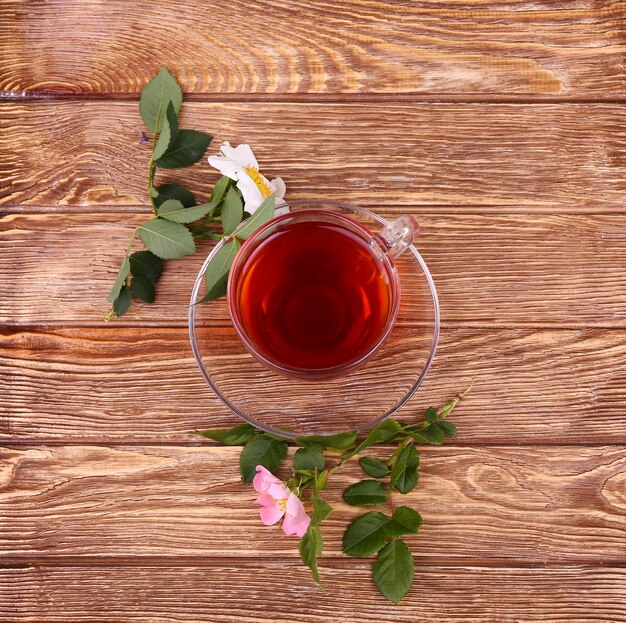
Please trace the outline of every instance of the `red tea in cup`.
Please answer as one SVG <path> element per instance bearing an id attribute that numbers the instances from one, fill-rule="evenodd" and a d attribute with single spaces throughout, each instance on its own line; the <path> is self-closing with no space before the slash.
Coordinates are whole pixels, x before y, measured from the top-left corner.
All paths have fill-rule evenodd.
<path id="1" fill-rule="evenodd" d="M 348 230 L 333 223 L 307 221 L 289 224 L 262 241 L 249 257 L 240 275 L 239 313 L 246 333 L 264 355 L 284 367 L 317 370 L 343 365 L 366 354 L 380 337 L 388 321 L 392 298 L 392 288 L 382 257 L 377 256 L 366 242 Z"/>
<path id="2" fill-rule="evenodd" d="M 261 361 L 273 369 L 286 375 L 312 379 L 339 375 L 364 361 L 382 344 L 396 318 L 400 295 L 398 277 L 384 240 L 375 236 L 360 224 L 345 216 L 320 210 L 305 210 L 275 218 L 246 241 L 234 262 L 229 281 L 229 308 L 235 327 L 247 348 Z"/>

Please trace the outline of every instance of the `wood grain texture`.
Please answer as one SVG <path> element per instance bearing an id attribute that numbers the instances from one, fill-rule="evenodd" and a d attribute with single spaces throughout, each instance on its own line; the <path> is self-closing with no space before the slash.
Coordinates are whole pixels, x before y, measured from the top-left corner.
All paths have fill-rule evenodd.
<path id="1" fill-rule="evenodd" d="M 626 99 L 626 3 L 615 0 L 386 2 L 375 0 L 258 1 L 94 2 L 5 0 L 0 7 L 0 428 L 0 621 L 150 621 L 348 622 L 367 621 L 503 623 L 626 623 L 626 363 L 626 139 L 623 103 Z M 452 416 L 461 433 L 451 446 L 423 449 L 420 486 L 408 497 L 394 497 L 421 510 L 425 520 L 421 535 L 408 539 L 417 559 L 416 584 L 400 608 L 384 603 L 372 585 L 369 563 L 340 557 L 342 530 L 360 511 L 341 502 L 341 489 L 363 476 L 355 463 L 338 475 L 325 494 L 337 509 L 326 523 L 322 573 L 328 592 L 319 593 L 298 561 L 297 540 L 260 525 L 252 488 L 240 483 L 236 468 L 239 450 L 202 442 L 185 430 L 236 423 L 199 376 L 188 346 L 185 325 L 190 287 L 208 246 L 193 257 L 168 265 L 155 306 L 142 305 L 116 325 L 102 325 L 105 300 L 130 230 L 145 216 L 147 145 L 135 101 L 142 87 L 161 65 L 169 66 L 190 97 L 183 110 L 183 125 L 215 133 L 214 153 L 222 140 L 251 143 L 267 176 L 284 176 L 290 199 L 319 196 L 353 201 L 391 217 L 414 212 L 424 227 L 419 245 L 439 287 L 444 323 L 439 355 L 422 389 L 401 414 L 405 418 L 473 383 L 473 391 Z M 159 181 L 184 181 L 203 200 L 218 176 L 206 163 L 160 176 Z M 208 339 L 232 347 L 228 332 L 218 323 L 205 330 Z"/>
<path id="2" fill-rule="evenodd" d="M 241 484 L 236 468 L 239 449 L 220 447 L 141 447 L 63 446 L 4 449 L 0 455 L 0 552 L 12 561 L 70 556 L 100 558 L 120 555 L 140 565 L 140 557 L 263 557 L 297 558 L 297 539 L 279 538 L 278 528 L 263 527 L 253 504 L 255 493 L 251 486 Z M 421 481 L 414 493 L 396 498 L 417 507 L 425 519 L 420 535 L 408 539 L 419 562 L 446 564 L 530 564 L 538 567 L 540 563 L 625 565 L 624 532 L 626 528 L 626 447 L 535 448 L 531 447 L 465 448 L 425 448 L 422 452 Z M 330 557 L 340 555 L 342 530 L 360 511 L 341 502 L 340 494 L 344 487 L 362 477 L 361 469 L 354 462 L 336 474 L 325 495 L 336 509 L 324 525 L 325 551 Z"/>
<path id="3" fill-rule="evenodd" d="M 148 1 L 68 2 L 58 0 L 44 3 L 12 0 L 3 2 L 0 12 L 0 88 L 9 95 L 135 95 L 164 62 L 191 93 L 209 96 L 215 94 L 412 94 L 444 96 L 558 95 L 562 97 L 624 96 L 625 9 L 622 1 L 515 2 L 494 0 L 478 3 L 444 0 L 423 3 L 353 0 L 329 3 L 318 0 L 298 2 L 263 0 L 253 3 L 234 0 L 226 7 L 216 0 L 199 3 L 192 0 L 169 3 Z"/>
<path id="4" fill-rule="evenodd" d="M 418 215 L 422 228 L 417 244 L 430 269 L 438 289 L 444 326 L 622 327 L 626 329 L 626 216 L 445 215 Z M 0 322 L 8 326 L 45 324 L 81 326 L 99 325 L 108 308 L 106 301 L 132 230 L 150 214 L 141 215 L 50 215 L 6 215 L 0 219 L 0 270 L 6 295 L 0 299 Z M 159 286 L 155 305 L 138 305 L 115 324 L 126 324 L 186 326 L 191 287 L 212 243 L 205 242 L 194 255 L 168 264 Z M 407 317 L 419 318 L 419 297 L 408 298 Z M 390 219 L 406 211 L 402 208 L 380 210 Z"/>
<path id="5" fill-rule="evenodd" d="M 310 581 L 307 570 L 295 562 L 261 561 L 234 565 L 216 561 L 211 566 L 106 568 L 64 567 L 35 567 L 0 570 L 0 610 L 15 623 L 37 620 L 42 623 L 66 620 L 110 623 L 120 621 L 161 622 L 238 623 L 242 621 L 307 623 L 332 622 L 356 623 L 389 620 L 399 623 L 495 623 L 564 623 L 623 623 L 626 619 L 626 571 L 622 568 L 566 567 L 562 568 L 494 569 L 482 567 L 440 568 L 418 565 L 414 587 L 399 607 L 382 601 L 373 586 L 369 564 L 356 560 L 341 562 L 323 562 L 321 568 L 325 592 L 321 592 Z M 280 582 L 280 600 L 268 587 Z"/>
<path id="6" fill-rule="evenodd" d="M 270 177 L 281 175 L 287 183 L 287 199 L 320 197 L 346 200 L 374 207 L 423 205 L 422 212 L 432 213 L 434 206 L 452 206 L 456 212 L 475 212 L 477 206 L 486 211 L 623 212 L 626 187 L 626 135 L 623 106 L 616 104 L 508 104 L 380 103 L 315 104 L 295 103 L 186 103 L 182 117 L 182 125 L 216 133 L 211 152 L 216 153 L 222 140 L 251 143 L 264 172 Z M 142 127 L 136 102 L 106 102 L 2 103 L 0 119 L 0 202 L 12 210 L 17 206 L 47 209 L 100 205 L 136 206 L 147 203 L 146 184 L 150 144 L 139 142 Z M 186 170 L 166 175 L 161 178 L 183 180 L 205 200 L 218 174 L 204 162 Z"/>
<path id="7" fill-rule="evenodd" d="M 106 329 L 74 328 L 40 331 L 18 330 L 2 334 L 0 364 L 0 439 L 7 441 L 47 440 L 128 442 L 133 441 L 195 443 L 185 430 L 235 425 L 237 419 L 216 398 L 200 375 L 188 345 L 185 329 L 143 328 L 139 330 L 112 326 Z M 452 329 L 444 330 L 435 362 L 419 392 L 397 415 L 411 421 L 429 404 L 439 404 L 472 383 L 472 393 L 458 406 L 453 417 L 459 429 L 458 444 L 506 443 L 511 441 L 540 444 L 624 443 L 626 418 L 623 406 L 626 400 L 626 332 L 598 330 L 496 330 Z M 269 388 L 280 396 L 280 386 Z M 221 339 L 219 331 L 213 332 L 215 340 Z"/>

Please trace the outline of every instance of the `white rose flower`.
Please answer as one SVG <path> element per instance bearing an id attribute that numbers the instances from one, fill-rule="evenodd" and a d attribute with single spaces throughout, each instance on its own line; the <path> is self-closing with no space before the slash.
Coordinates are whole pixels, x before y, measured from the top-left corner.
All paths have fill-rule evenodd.
<path id="1" fill-rule="evenodd" d="M 270 181 L 260 173 L 258 163 L 249 145 L 243 144 L 233 148 L 227 140 L 220 148 L 221 155 L 208 157 L 208 161 L 210 165 L 217 169 L 224 175 L 237 182 L 236 185 L 243 195 L 244 208 L 248 213 L 253 214 L 265 199 L 274 193 L 277 203 L 284 198 L 286 190 L 285 184 L 282 179 L 278 177 Z"/>

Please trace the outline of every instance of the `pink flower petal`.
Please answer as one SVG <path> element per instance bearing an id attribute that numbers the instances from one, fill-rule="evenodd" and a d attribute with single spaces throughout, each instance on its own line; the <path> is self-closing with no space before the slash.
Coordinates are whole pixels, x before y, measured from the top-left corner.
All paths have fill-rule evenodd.
<path id="1" fill-rule="evenodd" d="M 270 506 L 276 504 L 276 500 L 272 496 L 267 493 L 260 493 L 254 503 L 258 505 L 265 506 Z"/>
<path id="2" fill-rule="evenodd" d="M 290 517 L 286 516 L 282 526 L 284 531 L 286 535 L 294 535 L 300 537 L 302 537 L 307 530 L 311 521 L 309 516 L 305 515 L 303 519 L 298 519 L 294 517 Z"/>
<path id="3" fill-rule="evenodd" d="M 280 520 L 284 513 L 283 509 L 281 507 L 277 502 L 272 505 L 263 506 L 260 510 L 260 515 L 262 523 L 267 526 L 276 524 Z"/>
<path id="4" fill-rule="evenodd" d="M 277 500 L 283 500 L 287 499 L 290 494 L 289 490 L 283 483 L 279 481 L 278 483 L 270 483 L 266 491 L 267 493 Z"/>
<path id="5" fill-rule="evenodd" d="M 282 484 L 282 481 L 276 477 L 264 467 L 260 465 L 257 465 L 256 468 L 257 473 L 253 480 L 253 485 L 255 490 L 260 493 L 267 491 L 271 484 L 275 484 L 279 483 Z"/>
<path id="6" fill-rule="evenodd" d="M 294 493 L 290 493 L 286 505 L 285 519 L 283 523 L 283 531 L 288 535 L 295 535 L 301 538 L 308 528 L 311 520 L 309 516 L 305 513 L 304 507 L 301 501 Z"/>
<path id="7" fill-rule="evenodd" d="M 302 502 L 298 496 L 295 493 L 291 492 L 288 497 L 286 505 L 286 512 L 288 516 L 298 517 L 307 516 Z"/>

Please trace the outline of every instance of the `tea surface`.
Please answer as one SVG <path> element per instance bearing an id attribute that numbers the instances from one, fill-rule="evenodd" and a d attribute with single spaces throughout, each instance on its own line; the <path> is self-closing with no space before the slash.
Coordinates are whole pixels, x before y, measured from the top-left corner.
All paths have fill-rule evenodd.
<path id="1" fill-rule="evenodd" d="M 307 370 L 328 368 L 352 362 L 368 352 L 377 341 L 386 327 L 391 305 L 392 290 L 384 260 L 376 255 L 365 241 L 349 230 L 335 224 L 320 222 L 301 222 L 286 225 L 259 244 L 242 268 L 239 292 L 239 310 L 245 331 L 261 353 L 278 364 Z"/>

